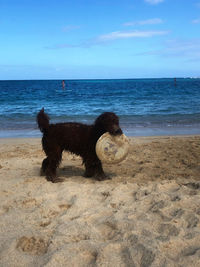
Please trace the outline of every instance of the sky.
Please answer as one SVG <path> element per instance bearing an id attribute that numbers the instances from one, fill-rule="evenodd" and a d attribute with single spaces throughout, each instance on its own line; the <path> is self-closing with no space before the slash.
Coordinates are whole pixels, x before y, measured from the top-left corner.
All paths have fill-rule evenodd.
<path id="1" fill-rule="evenodd" d="M 200 77 L 200 0 L 54 0 L 0 0 L 0 80 L 43 79 L 80 79 L 145 78 L 181 77 Z"/>

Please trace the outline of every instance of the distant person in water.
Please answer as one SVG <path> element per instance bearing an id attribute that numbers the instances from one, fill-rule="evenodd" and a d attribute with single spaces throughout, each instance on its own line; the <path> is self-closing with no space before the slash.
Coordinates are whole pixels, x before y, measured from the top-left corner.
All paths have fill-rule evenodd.
<path id="1" fill-rule="evenodd" d="M 65 90 L 65 82 L 66 81 L 62 80 L 62 89 Z"/>

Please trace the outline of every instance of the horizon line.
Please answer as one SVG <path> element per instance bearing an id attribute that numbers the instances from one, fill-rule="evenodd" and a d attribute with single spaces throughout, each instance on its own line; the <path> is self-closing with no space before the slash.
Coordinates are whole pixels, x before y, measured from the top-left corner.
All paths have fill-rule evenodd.
<path id="1" fill-rule="evenodd" d="M 195 77 L 185 76 L 171 76 L 167 77 L 145 77 L 127 78 L 48 78 L 40 79 L 42 78 L 24 79 L 0 79 L 0 81 L 58 81 L 56 80 L 60 81 L 65 80 L 65 81 L 82 80 L 128 80 L 145 79 L 175 79 L 173 78 L 180 79 L 200 79 L 200 76 Z"/>

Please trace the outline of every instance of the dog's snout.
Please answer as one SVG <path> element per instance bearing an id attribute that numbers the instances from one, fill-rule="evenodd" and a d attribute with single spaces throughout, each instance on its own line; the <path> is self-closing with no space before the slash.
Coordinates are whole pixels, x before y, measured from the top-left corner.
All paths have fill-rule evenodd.
<path id="1" fill-rule="evenodd" d="M 116 135 L 121 135 L 123 133 L 121 129 L 118 125 L 114 125 L 113 128 L 113 134 Z"/>
<path id="2" fill-rule="evenodd" d="M 122 133 L 122 131 L 119 127 L 115 132 L 116 135 L 121 135 Z"/>

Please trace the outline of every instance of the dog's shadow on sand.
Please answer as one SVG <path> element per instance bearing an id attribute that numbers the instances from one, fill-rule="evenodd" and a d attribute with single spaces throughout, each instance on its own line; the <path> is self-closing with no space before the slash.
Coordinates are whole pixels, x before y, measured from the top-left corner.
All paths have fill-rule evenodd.
<path id="1" fill-rule="evenodd" d="M 61 167 L 57 169 L 57 173 L 58 177 L 66 178 L 66 179 L 70 178 L 79 177 L 83 177 L 84 173 L 84 169 L 82 168 L 81 168 L 74 166 L 63 166 L 65 167 Z M 35 175 L 45 177 L 45 175 L 41 175 L 41 167 L 38 166 L 37 168 L 34 168 L 34 171 Z"/>
<path id="2" fill-rule="evenodd" d="M 64 178 L 68 179 L 69 178 L 75 178 L 75 177 L 83 179 L 83 178 L 92 180 L 96 181 L 97 180 L 93 177 L 87 178 L 88 177 L 83 177 L 84 175 L 84 170 L 85 172 L 84 168 L 82 168 L 74 166 L 66 166 L 59 168 L 57 171 L 58 176 Z M 111 178 L 112 178 L 116 175 L 114 173 L 110 172 L 106 174 Z"/>
<path id="3" fill-rule="evenodd" d="M 63 178 L 65 180 L 72 178 L 79 179 L 87 179 L 96 181 L 97 180 L 93 177 L 90 178 L 84 177 L 84 168 L 82 168 L 75 166 L 64 166 L 57 169 L 57 173 L 58 177 Z M 113 178 L 117 175 L 111 172 L 107 172 L 106 174 L 112 179 Z M 35 169 L 35 171 L 36 172 L 37 172 L 40 177 L 40 168 Z"/>
<path id="4" fill-rule="evenodd" d="M 59 167 L 61 168 L 57 169 L 57 173 L 59 177 L 69 178 L 76 177 L 82 177 L 84 173 L 84 169 L 79 167 L 73 166 L 65 166 L 63 167 Z"/>

